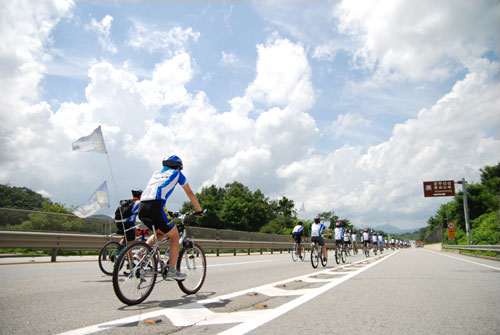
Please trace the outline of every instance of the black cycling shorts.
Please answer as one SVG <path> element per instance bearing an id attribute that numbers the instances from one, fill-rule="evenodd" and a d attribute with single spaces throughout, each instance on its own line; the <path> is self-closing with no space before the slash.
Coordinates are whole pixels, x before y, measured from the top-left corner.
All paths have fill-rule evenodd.
<path id="1" fill-rule="evenodd" d="M 297 232 L 293 233 L 292 232 L 292 236 L 294 240 L 298 243 L 301 243 L 302 234 L 301 234 Z"/>
<path id="2" fill-rule="evenodd" d="M 323 246 L 325 245 L 324 238 L 322 237 L 315 236 L 311 237 L 311 242 L 316 242 L 320 245 L 318 246 Z"/>
<path id="3" fill-rule="evenodd" d="M 160 229 L 163 233 L 167 233 L 176 226 L 173 220 L 170 216 L 165 206 L 165 202 L 158 200 L 151 200 L 149 201 L 141 201 L 139 208 L 139 218 L 148 228 L 153 229 L 153 224 L 156 229 Z"/>

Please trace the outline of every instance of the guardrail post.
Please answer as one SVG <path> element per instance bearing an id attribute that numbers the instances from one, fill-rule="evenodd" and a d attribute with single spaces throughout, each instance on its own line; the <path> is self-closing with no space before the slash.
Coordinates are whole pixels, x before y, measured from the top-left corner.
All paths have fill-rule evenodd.
<path id="1" fill-rule="evenodd" d="M 236 256 L 237 252 L 237 250 L 235 249 L 233 249 L 233 255 Z"/>
<path id="2" fill-rule="evenodd" d="M 216 249 L 216 256 L 220 256 L 220 249 Z"/>
<path id="3" fill-rule="evenodd" d="M 57 253 L 57 249 L 53 248 L 52 250 L 51 248 L 51 262 L 56 262 Z"/>
<path id="4" fill-rule="evenodd" d="M 263 253 L 263 249 L 261 247 L 260 252 L 261 256 Z"/>
<path id="5" fill-rule="evenodd" d="M 248 251 L 248 255 L 252 254 L 251 253 L 251 249 L 249 247 Z"/>

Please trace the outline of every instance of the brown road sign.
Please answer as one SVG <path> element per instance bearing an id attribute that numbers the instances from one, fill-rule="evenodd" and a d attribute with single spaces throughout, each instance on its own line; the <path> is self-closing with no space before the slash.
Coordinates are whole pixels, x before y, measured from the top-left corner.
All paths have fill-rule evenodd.
<path id="1" fill-rule="evenodd" d="M 453 180 L 449 180 L 445 181 L 433 181 L 423 182 L 424 192 L 424 197 L 432 197 L 455 196 L 455 185 Z"/>

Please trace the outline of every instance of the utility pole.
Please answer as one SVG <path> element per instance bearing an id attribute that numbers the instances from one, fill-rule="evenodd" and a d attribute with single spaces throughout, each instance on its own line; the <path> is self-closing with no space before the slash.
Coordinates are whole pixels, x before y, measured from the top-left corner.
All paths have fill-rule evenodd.
<path id="1" fill-rule="evenodd" d="M 462 180 L 455 183 L 463 185 L 462 186 L 464 196 L 463 200 L 466 229 L 467 243 L 469 246 L 470 242 L 470 231 L 469 212 L 467 196 L 466 182 L 465 178 L 462 178 Z"/>

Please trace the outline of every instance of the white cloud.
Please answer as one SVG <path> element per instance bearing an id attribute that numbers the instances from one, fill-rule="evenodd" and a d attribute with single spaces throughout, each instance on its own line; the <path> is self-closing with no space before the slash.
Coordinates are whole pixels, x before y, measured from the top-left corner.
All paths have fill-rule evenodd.
<path id="1" fill-rule="evenodd" d="M 223 65 L 230 66 L 236 66 L 238 63 L 238 59 L 235 54 L 231 53 L 228 53 L 224 51 L 222 51 L 221 54 L 221 59 L 220 63 Z"/>
<path id="2" fill-rule="evenodd" d="M 50 199 L 52 196 L 53 195 L 48 192 L 42 189 L 35 192 L 39 194 L 43 197 L 48 198 Z"/>
<path id="3" fill-rule="evenodd" d="M 308 110 L 314 102 L 314 92 L 311 81 L 311 70 L 304 49 L 300 44 L 296 44 L 286 39 L 281 39 L 275 34 L 267 41 L 266 45 L 258 45 L 257 76 L 247 89 L 246 94 L 255 101 L 263 103 L 269 106 L 275 105 L 282 106 L 288 106 L 301 110 Z"/>
<path id="4" fill-rule="evenodd" d="M 313 49 L 312 57 L 316 59 L 321 60 L 333 61 L 336 55 L 338 47 L 335 47 L 332 41 L 321 44 Z"/>
<path id="5" fill-rule="evenodd" d="M 361 115 L 357 113 L 348 112 L 347 114 L 342 114 L 338 116 L 336 120 L 332 122 L 328 130 L 330 132 L 331 132 L 336 139 L 343 137 L 356 137 L 360 138 L 366 135 L 366 129 L 372 125 L 372 122 Z"/>
<path id="6" fill-rule="evenodd" d="M 130 32 L 130 37 L 128 41 L 129 45 L 135 48 L 148 50 L 151 53 L 162 50 L 167 52 L 168 55 L 172 55 L 179 51 L 183 51 L 186 47 L 190 39 L 196 42 L 199 38 L 201 34 L 199 32 L 195 32 L 192 28 L 188 28 L 184 29 L 177 26 L 172 28 L 167 31 L 157 29 L 144 23 L 135 20 L 133 23 L 134 25 L 134 30 Z"/>
<path id="7" fill-rule="evenodd" d="M 100 44 L 103 49 L 112 53 L 112 54 L 116 54 L 118 51 L 116 45 L 112 41 L 110 37 L 110 33 L 112 21 L 113 21 L 113 16 L 107 15 L 99 22 L 92 18 L 90 24 L 86 26 L 86 30 L 95 31 L 98 35 L 98 40 Z"/>
<path id="8" fill-rule="evenodd" d="M 415 81 L 444 80 L 455 74 L 464 67 L 465 62 L 482 56 L 488 51 L 498 46 L 498 2 L 477 2 L 464 0 L 452 1 L 437 1 L 376 0 L 365 3 L 361 6 L 355 1 L 342 1 L 334 13 L 339 22 L 338 29 L 358 42 L 352 51 L 356 65 L 376 71 L 374 79 L 378 84 L 385 80 L 398 81 L 408 80 Z"/>

